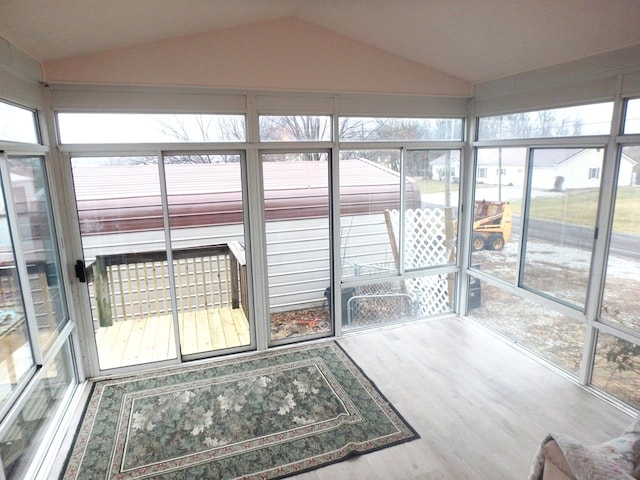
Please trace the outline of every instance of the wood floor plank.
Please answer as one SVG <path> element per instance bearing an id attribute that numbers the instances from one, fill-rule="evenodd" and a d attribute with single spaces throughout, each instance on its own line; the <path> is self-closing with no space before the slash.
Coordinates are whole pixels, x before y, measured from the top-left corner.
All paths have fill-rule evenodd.
<path id="1" fill-rule="evenodd" d="M 173 335 L 173 318 L 169 315 L 161 315 L 156 317 L 150 317 L 147 322 L 147 326 L 145 333 L 143 350 L 146 354 L 146 358 L 141 355 L 140 358 L 147 362 L 152 362 L 164 360 L 171 358 L 175 358 L 175 343 Z"/>
<path id="2" fill-rule="evenodd" d="M 230 347 L 242 345 L 232 317 L 230 309 L 220 309 L 219 312 L 223 328 L 224 336 L 225 340 L 225 344 Z"/>
<path id="3" fill-rule="evenodd" d="M 197 330 L 195 320 L 195 312 L 188 311 L 184 311 L 179 313 L 180 321 L 180 329 L 181 349 L 183 354 L 187 354 L 196 353 L 198 350 L 198 343 Z"/>
<path id="4" fill-rule="evenodd" d="M 114 361 L 121 362 L 128 357 L 128 352 L 127 348 L 128 342 L 128 338 L 133 327 L 133 321 L 122 321 L 118 322 L 114 322 L 113 326 L 108 328 L 112 341 L 110 345 L 108 345 L 107 356 L 112 358 Z"/>
<path id="5" fill-rule="evenodd" d="M 223 328 L 222 320 L 218 309 L 208 309 L 208 315 L 210 330 L 212 338 L 212 348 L 215 350 L 222 349 L 227 346 Z"/>
<path id="6" fill-rule="evenodd" d="M 157 341 L 157 335 L 159 319 L 158 317 L 144 318 L 144 329 L 142 339 L 139 345 L 139 352 L 135 358 L 139 358 L 150 359 L 147 361 L 152 361 L 160 356 L 159 353 L 164 346 L 159 344 Z"/>
<path id="7" fill-rule="evenodd" d="M 208 310 L 202 309 L 192 313 L 194 313 L 194 321 L 196 326 L 197 342 L 197 352 L 206 352 L 212 350 L 212 336 L 209 323 Z"/>
<path id="8" fill-rule="evenodd" d="M 132 321 L 127 321 L 133 324 L 128 338 L 126 350 L 130 354 L 128 358 L 132 360 L 132 364 L 139 363 L 145 363 L 147 360 L 148 353 L 142 350 L 141 346 L 144 341 L 144 333 L 150 320 L 147 318 L 143 318 Z"/>
<path id="9" fill-rule="evenodd" d="M 175 349 L 175 344 L 173 324 L 173 319 L 171 315 L 162 315 L 154 318 L 156 325 L 155 337 L 154 340 L 155 344 L 153 348 L 154 352 L 154 360 L 163 360 L 173 358 L 176 356 Z"/>
<path id="10" fill-rule="evenodd" d="M 248 345 L 250 342 L 250 334 L 249 325 L 246 317 L 242 309 L 233 309 L 230 310 L 239 339 L 241 345 Z"/>
<path id="11" fill-rule="evenodd" d="M 100 363 L 103 368 L 109 368 L 115 366 L 120 366 L 130 364 L 130 360 L 133 355 L 129 342 L 129 338 L 134 326 L 134 321 L 121 321 L 119 322 L 114 322 L 113 326 L 109 327 L 104 337 L 110 341 L 105 342 L 103 350 L 100 351 Z"/>

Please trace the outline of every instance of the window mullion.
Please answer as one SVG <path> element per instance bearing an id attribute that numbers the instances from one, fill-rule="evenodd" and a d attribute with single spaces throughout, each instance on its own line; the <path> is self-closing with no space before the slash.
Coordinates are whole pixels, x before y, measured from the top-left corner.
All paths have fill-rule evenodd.
<path id="1" fill-rule="evenodd" d="M 397 268 L 400 275 L 404 275 L 404 257 L 405 217 L 405 168 L 406 148 L 402 147 L 400 150 L 400 157 L 399 174 L 400 178 L 399 203 L 398 230 L 398 263 Z"/>
<path id="2" fill-rule="evenodd" d="M 585 341 L 579 378 L 581 384 L 586 385 L 590 383 L 593 374 L 598 332 L 594 326 L 596 321 L 600 318 L 600 309 L 606 281 L 606 269 L 609 253 L 609 248 L 613 223 L 617 184 L 622 152 L 615 140 L 616 134 L 621 131 L 624 111 L 622 98 L 618 97 L 614 104 L 613 119 L 611 127 L 611 134 L 605 150 L 605 155 L 601 172 L 601 189 L 596 224 L 597 237 L 594 242 L 593 255 L 590 273 L 590 281 L 587 291 L 585 310 L 586 322 Z"/>
<path id="3" fill-rule="evenodd" d="M 176 283 L 173 258 L 173 252 L 171 238 L 171 229 L 169 216 L 168 199 L 164 158 L 164 152 L 160 151 L 157 153 L 158 171 L 164 230 L 168 277 L 169 282 L 171 311 L 173 325 L 175 349 L 177 358 L 180 359 L 182 355 L 181 350 L 181 345 L 178 310 L 178 305 L 176 289 Z"/>

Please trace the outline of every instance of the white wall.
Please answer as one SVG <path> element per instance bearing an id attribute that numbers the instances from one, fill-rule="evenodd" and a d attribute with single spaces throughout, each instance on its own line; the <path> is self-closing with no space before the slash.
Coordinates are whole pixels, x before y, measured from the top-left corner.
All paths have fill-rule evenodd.
<path id="1" fill-rule="evenodd" d="M 472 85 L 468 82 L 293 17 L 289 17 L 221 30 L 185 36 L 88 55 L 46 62 L 44 68 L 46 81 L 53 83 L 75 83 L 214 87 L 218 88 L 303 91 L 387 93 L 467 97 L 471 95 Z"/>

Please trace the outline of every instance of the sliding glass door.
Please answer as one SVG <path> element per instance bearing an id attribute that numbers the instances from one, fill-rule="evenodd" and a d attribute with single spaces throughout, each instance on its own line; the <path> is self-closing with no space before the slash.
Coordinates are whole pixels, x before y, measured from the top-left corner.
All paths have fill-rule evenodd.
<path id="1" fill-rule="evenodd" d="M 342 326 L 346 330 L 404 321 L 446 313 L 453 309 L 455 274 L 442 271 L 431 273 L 434 268 L 450 268 L 455 262 L 455 246 L 460 151 L 451 149 L 415 150 L 397 149 L 341 150 L 340 155 L 340 247 L 343 287 L 341 295 L 342 307 Z"/>
<path id="2" fill-rule="evenodd" d="M 82 242 L 87 284 L 91 302 L 92 324 L 101 370 L 177 358 L 176 347 L 164 227 L 159 167 L 157 156 L 98 157 L 78 157 L 71 160 L 79 225 Z"/>
<path id="3" fill-rule="evenodd" d="M 637 247 L 640 243 L 640 220 L 637 214 L 640 204 L 640 177 L 637 160 L 640 155 L 640 145 L 630 145 L 622 148 L 619 156 L 612 228 L 607 259 L 605 280 L 600 313 L 601 321 L 619 331 L 625 333 L 616 335 L 598 329 L 593 372 L 591 381 L 594 385 L 636 408 L 640 408 L 640 346 L 632 340 L 640 335 L 640 318 L 638 314 L 640 307 L 640 298 L 637 294 L 640 287 L 640 253 Z M 630 133 L 640 133 L 640 128 L 638 124 L 640 101 L 636 99 L 629 103 L 625 133 L 635 127 Z"/>
<path id="4" fill-rule="evenodd" d="M 186 153 L 165 155 L 164 160 L 174 285 L 179 326 L 181 354 L 188 355 L 221 350 L 250 345 L 250 337 L 245 249 L 244 208 L 240 154 L 200 154 Z"/>
<path id="5" fill-rule="evenodd" d="M 158 156 L 76 157 L 71 162 L 87 283 L 92 312 L 92 326 L 101 370 L 169 360 L 185 356 L 204 355 L 250 346 L 251 342 L 248 308 L 248 285 L 246 272 L 241 154 L 174 153 Z"/>
<path id="6" fill-rule="evenodd" d="M 529 189 L 527 203 L 521 286 L 544 294 L 582 310 L 585 306 L 595 235 L 596 219 L 604 154 L 604 149 L 590 148 L 559 149 L 540 148 L 531 150 Z"/>

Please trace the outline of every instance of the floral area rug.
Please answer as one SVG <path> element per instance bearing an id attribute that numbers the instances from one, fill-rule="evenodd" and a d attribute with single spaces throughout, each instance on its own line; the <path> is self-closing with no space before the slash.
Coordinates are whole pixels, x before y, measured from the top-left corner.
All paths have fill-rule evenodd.
<path id="1" fill-rule="evenodd" d="M 350 456 L 365 453 L 418 438 L 417 434 L 402 418 L 335 341 L 248 355 L 240 358 L 219 360 L 206 364 L 183 367 L 131 377 L 96 382 L 63 476 L 65 480 L 120 480 L 158 478 L 167 479 L 264 479 L 281 478 L 342 460 Z"/>

